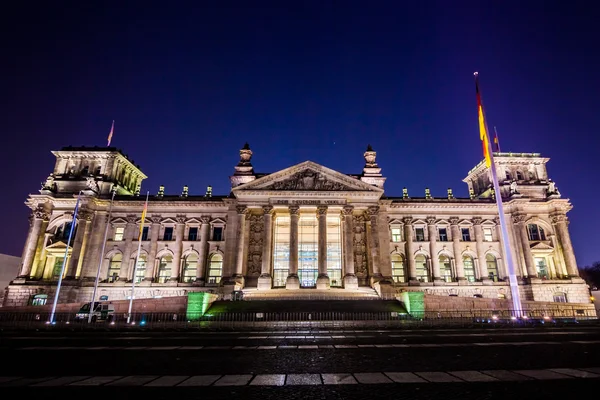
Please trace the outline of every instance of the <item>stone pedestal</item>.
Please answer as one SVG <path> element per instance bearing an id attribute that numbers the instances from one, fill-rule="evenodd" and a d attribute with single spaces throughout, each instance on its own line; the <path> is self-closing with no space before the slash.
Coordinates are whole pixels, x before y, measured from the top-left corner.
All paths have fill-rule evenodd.
<path id="1" fill-rule="evenodd" d="M 470 283 L 467 279 L 463 277 L 458 277 L 457 280 L 459 286 L 466 286 L 471 285 L 471 281 Z"/>
<path id="2" fill-rule="evenodd" d="M 257 289 L 262 290 L 267 290 L 271 289 L 272 285 L 272 279 L 270 275 L 268 274 L 263 274 L 259 276 L 257 285 Z"/>
<path id="3" fill-rule="evenodd" d="M 325 290 L 330 289 L 330 278 L 325 274 L 323 275 L 318 276 L 316 284 L 316 288 L 319 290 Z"/>
<path id="4" fill-rule="evenodd" d="M 358 288 L 358 281 L 357 277 L 353 274 L 347 274 L 343 279 L 343 284 L 345 289 L 350 290 L 357 290 Z"/>
<path id="5" fill-rule="evenodd" d="M 298 290 L 300 287 L 300 283 L 299 279 L 297 275 L 288 275 L 287 279 L 286 280 L 286 289 L 293 290 Z"/>
<path id="6" fill-rule="evenodd" d="M 420 286 L 420 280 L 419 282 L 416 278 L 412 278 L 410 279 L 409 280 L 409 286 Z"/>

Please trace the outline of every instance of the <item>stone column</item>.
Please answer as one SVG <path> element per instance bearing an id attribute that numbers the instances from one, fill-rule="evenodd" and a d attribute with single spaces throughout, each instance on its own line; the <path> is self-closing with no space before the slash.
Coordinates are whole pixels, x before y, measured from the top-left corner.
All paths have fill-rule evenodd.
<path id="1" fill-rule="evenodd" d="M 244 250 L 245 240 L 244 242 L 246 216 L 249 211 L 246 206 L 236 206 L 237 216 L 237 220 L 238 218 L 236 237 L 237 235 L 236 246 L 236 255 L 235 272 L 233 276 L 234 281 L 239 284 L 243 287 L 244 283 L 243 271 L 244 261 Z"/>
<path id="2" fill-rule="evenodd" d="M 149 251 L 146 268 L 144 281 L 149 282 L 153 281 L 156 271 L 156 258 L 158 246 L 158 241 L 160 232 L 162 216 L 160 215 L 153 215 L 149 218 L 151 221 L 150 233 L 151 239 Z"/>
<path id="3" fill-rule="evenodd" d="M 289 206 L 290 220 L 290 234 L 289 247 L 290 251 L 289 258 L 289 273 L 286 282 L 286 289 L 299 289 L 300 285 L 298 275 L 298 232 L 299 210 L 299 206 Z"/>
<path id="4" fill-rule="evenodd" d="M 272 285 L 271 267 L 272 261 L 272 250 L 273 252 L 272 242 L 273 226 L 272 228 L 273 211 L 274 211 L 272 206 L 263 206 L 264 236 L 262 255 L 261 274 L 258 279 L 257 289 L 266 290 L 271 289 Z"/>
<path id="5" fill-rule="evenodd" d="M 354 233 L 353 214 L 354 206 L 344 206 L 342 213 L 344 220 L 344 262 L 345 266 L 344 285 L 344 289 L 354 290 L 358 289 L 358 280 L 355 274 L 354 257 Z"/>
<path id="6" fill-rule="evenodd" d="M 32 278 L 33 277 L 38 278 L 43 274 L 43 270 L 46 262 L 47 252 L 46 245 L 49 239 L 53 235 L 50 233 L 46 232 L 48 224 L 45 220 L 42 226 L 42 232 L 45 232 L 43 235 L 40 235 L 40 240 L 38 243 L 38 250 L 36 250 L 36 255 L 34 261 L 34 265 L 30 274 Z"/>
<path id="7" fill-rule="evenodd" d="M 521 246 L 525 260 L 527 272 L 529 278 L 537 278 L 537 272 L 535 266 L 535 264 L 529 243 L 529 239 L 525 223 L 526 215 L 522 214 L 513 214 L 513 221 L 517 228 L 518 233 L 520 238 Z"/>
<path id="8" fill-rule="evenodd" d="M 487 264 L 485 256 L 485 251 L 484 247 L 483 238 L 482 218 L 478 217 L 474 217 L 472 220 L 474 232 L 476 243 L 476 250 L 478 259 L 479 273 L 481 281 L 487 283 L 491 283 L 491 280 L 489 278 L 489 273 L 487 269 Z"/>
<path id="9" fill-rule="evenodd" d="M 450 217 L 449 220 L 451 224 L 451 231 L 453 246 L 453 250 L 455 262 L 457 279 L 460 285 L 460 281 L 466 281 L 466 278 L 464 276 L 464 267 L 460 250 L 460 233 L 458 225 L 459 217 Z"/>
<path id="10" fill-rule="evenodd" d="M 200 219 L 201 223 L 200 234 L 199 253 L 195 284 L 200 285 L 205 285 L 205 272 L 207 264 L 208 241 L 210 232 L 210 216 L 201 216 Z"/>
<path id="11" fill-rule="evenodd" d="M 559 242 L 562 249 L 567 271 L 569 277 L 579 277 L 576 260 L 567 226 L 568 222 L 566 215 L 562 214 L 555 214 L 551 216 L 552 222 L 555 226 L 555 230 L 558 235 Z"/>
<path id="12" fill-rule="evenodd" d="M 508 278 L 509 276 L 508 265 L 507 261 L 504 257 L 510 249 L 511 253 L 513 262 L 513 266 L 516 277 L 520 280 L 523 275 L 521 264 L 521 259 L 520 254 L 517 247 L 517 241 L 515 241 L 514 229 L 514 225 L 507 227 L 509 237 L 510 245 L 507 249 L 503 240 L 502 235 L 502 231 L 499 217 L 495 217 L 494 221 L 496 225 L 496 237 L 501 246 L 503 258 L 503 268 L 499 272 L 501 278 Z"/>
<path id="13" fill-rule="evenodd" d="M 103 210 L 96 210 L 94 220 L 90 230 L 91 232 L 83 260 L 83 267 L 80 275 L 81 279 L 94 282 L 99 262 L 102 255 L 100 255 L 102 248 L 102 241 L 104 238 L 104 234 L 108 221 L 107 211 Z"/>
<path id="14" fill-rule="evenodd" d="M 381 261 L 380 252 L 380 245 L 378 229 L 378 225 L 377 221 L 379 212 L 379 206 L 372 206 L 368 208 L 367 213 L 369 217 L 370 223 L 370 228 L 369 245 L 371 253 L 373 275 L 371 278 L 371 283 L 373 284 L 376 282 L 381 281 L 383 277 L 380 271 L 380 265 Z"/>
<path id="15" fill-rule="evenodd" d="M 176 215 L 175 238 L 175 246 L 173 250 L 173 263 L 172 265 L 170 281 L 174 282 L 178 282 L 180 274 L 182 262 L 182 252 L 183 242 L 185 230 L 186 215 Z"/>
<path id="16" fill-rule="evenodd" d="M 40 238 L 44 233 L 42 229 L 43 223 L 49 221 L 49 213 L 41 207 L 39 207 L 31 213 L 31 229 L 25 245 L 22 265 L 20 270 L 19 277 L 26 279 L 30 277 L 32 267 L 38 243 Z"/>
<path id="17" fill-rule="evenodd" d="M 130 271 L 132 252 L 133 242 L 134 239 L 140 239 L 139 231 L 136 226 L 137 216 L 138 215 L 132 214 L 126 216 L 127 223 L 125 229 L 125 236 L 124 234 L 125 241 L 123 253 L 123 258 L 119 276 L 121 279 L 126 281 L 130 279 L 130 274 L 132 274 L 132 271 Z M 137 257 L 137 253 L 132 256 Z M 100 257 L 104 257 L 104 255 L 100 255 Z"/>
<path id="18" fill-rule="evenodd" d="M 437 282 L 441 284 L 442 280 L 440 276 L 440 271 L 439 258 L 437 255 L 437 245 L 436 247 L 437 239 L 437 235 L 436 218 L 432 216 L 427 217 L 429 242 L 431 263 L 433 279 L 434 284 Z"/>
<path id="19" fill-rule="evenodd" d="M 405 253 L 408 266 L 408 272 L 409 284 L 418 285 L 419 283 L 417 279 L 416 266 L 413 254 L 412 246 L 413 242 L 413 227 L 412 223 L 413 219 L 412 217 L 404 217 L 403 220 L 404 224 L 405 242 Z"/>
<path id="20" fill-rule="evenodd" d="M 317 289 L 330 289 L 330 280 L 327 273 L 327 206 L 317 206 L 318 232 L 318 268 L 319 272 L 317 280 Z"/>
<path id="21" fill-rule="evenodd" d="M 77 216 L 77 222 L 75 238 L 72 244 L 72 249 L 70 258 L 68 263 L 66 275 L 66 279 L 75 279 L 81 263 L 83 254 L 85 250 L 84 241 L 86 241 L 89 236 L 90 224 L 93 214 L 87 210 L 83 209 L 80 209 Z"/>

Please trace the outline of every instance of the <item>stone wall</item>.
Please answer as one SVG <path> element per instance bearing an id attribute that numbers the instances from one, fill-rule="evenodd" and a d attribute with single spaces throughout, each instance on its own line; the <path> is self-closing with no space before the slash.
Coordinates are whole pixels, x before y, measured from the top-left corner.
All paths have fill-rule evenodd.
<path id="1" fill-rule="evenodd" d="M 498 311 L 499 317 L 505 317 L 510 316 L 508 310 L 512 309 L 512 301 L 505 299 L 495 299 L 440 296 L 427 294 L 424 296 L 426 316 L 433 317 L 439 316 L 444 317 L 492 317 L 492 311 Z M 585 303 L 564 303 L 532 301 L 524 300 L 522 305 L 526 315 L 540 317 L 546 315 L 553 317 L 589 317 L 596 318 L 596 311 L 593 303 L 589 302 Z"/>
<path id="2" fill-rule="evenodd" d="M 182 313 L 186 311 L 187 301 L 187 296 L 177 296 L 158 299 L 144 299 L 134 300 L 132 312 L 137 313 L 144 312 L 163 313 Z M 43 306 L 4 307 L 0 309 L 0 313 L 10 312 L 29 313 L 51 313 L 52 304 L 47 304 Z M 69 303 L 57 304 L 56 313 L 76 313 L 85 302 L 76 302 L 74 303 Z M 114 306 L 116 313 L 127 313 L 129 305 L 129 301 L 125 300 L 107 301 Z"/>

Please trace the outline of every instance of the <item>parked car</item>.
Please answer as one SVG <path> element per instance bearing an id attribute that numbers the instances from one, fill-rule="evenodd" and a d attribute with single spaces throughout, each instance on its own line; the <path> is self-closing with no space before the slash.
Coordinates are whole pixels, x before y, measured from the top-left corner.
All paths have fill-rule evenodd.
<path id="1" fill-rule="evenodd" d="M 94 302 L 94 309 L 93 307 L 91 322 L 101 321 L 110 321 L 114 316 L 114 305 L 108 303 L 98 302 Z M 82 305 L 82 306 L 76 315 L 76 320 L 83 321 L 87 321 L 90 311 L 90 302 L 89 302 Z"/>

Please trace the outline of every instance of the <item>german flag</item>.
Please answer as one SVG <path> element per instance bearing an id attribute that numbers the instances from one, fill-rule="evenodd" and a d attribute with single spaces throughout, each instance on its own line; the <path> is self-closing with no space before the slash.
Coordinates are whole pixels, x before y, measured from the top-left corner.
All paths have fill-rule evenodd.
<path id="1" fill-rule="evenodd" d="M 146 216 L 148 204 L 148 198 L 146 198 L 146 202 L 145 202 L 141 217 L 140 227 L 138 240 L 141 240 L 142 238 L 143 230 Z"/>
<path id="2" fill-rule="evenodd" d="M 489 136 L 486 127 L 485 120 L 479 87 L 478 82 L 478 74 L 475 72 L 476 94 L 477 100 L 478 114 L 480 134 L 480 140 L 482 141 L 483 153 L 485 160 L 486 167 L 490 168 L 491 164 L 491 160 L 489 150 Z"/>

